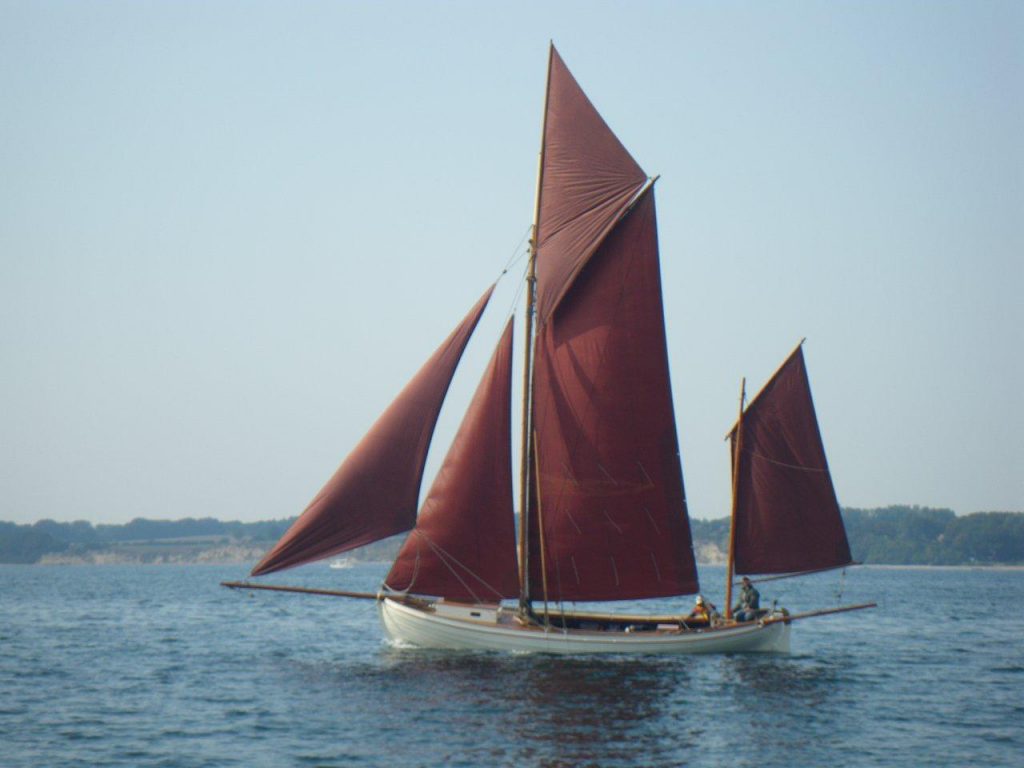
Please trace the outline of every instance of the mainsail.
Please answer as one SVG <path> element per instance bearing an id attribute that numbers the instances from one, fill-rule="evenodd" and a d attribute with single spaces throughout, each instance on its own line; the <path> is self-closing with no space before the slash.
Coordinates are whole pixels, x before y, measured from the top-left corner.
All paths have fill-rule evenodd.
<path id="1" fill-rule="evenodd" d="M 737 430 L 731 432 L 736 480 L 735 519 L 735 572 L 750 574 L 798 573 L 842 567 L 853 562 L 817 422 L 802 350 L 800 345 L 751 402 L 742 415 L 738 467 L 735 463 Z"/>
<path id="2" fill-rule="evenodd" d="M 519 595 L 516 559 L 511 467 L 511 381 L 513 326 L 510 319 L 442 466 L 419 513 L 415 528 L 404 544 L 384 584 L 391 590 L 412 592 L 472 602 L 496 602 Z"/>
<path id="3" fill-rule="evenodd" d="M 539 207 L 537 269 L 538 325 L 533 386 L 534 456 L 538 475 L 531 485 L 529 509 L 529 595 L 535 600 L 619 600 L 693 593 L 698 590 L 671 397 L 663 313 L 653 189 L 642 170 L 608 128 L 552 48 Z"/>
<path id="4" fill-rule="evenodd" d="M 410 529 L 414 526 L 419 492 L 428 449 L 441 406 L 462 353 L 493 291 L 492 285 L 380 417 L 294 524 L 251 572 L 254 577 L 332 556 Z"/>

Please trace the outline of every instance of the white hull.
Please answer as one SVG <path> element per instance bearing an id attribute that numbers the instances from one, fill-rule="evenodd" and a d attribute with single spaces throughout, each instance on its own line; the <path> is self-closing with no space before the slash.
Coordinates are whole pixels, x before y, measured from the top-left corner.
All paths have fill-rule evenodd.
<path id="1" fill-rule="evenodd" d="M 383 626 L 392 640 L 424 648 L 562 654 L 681 654 L 747 652 L 768 652 L 785 653 L 789 651 L 790 625 L 783 622 L 764 624 L 757 622 L 712 629 L 680 631 L 672 629 L 643 632 L 607 631 L 530 627 L 520 625 L 506 612 L 485 608 L 436 604 L 433 610 L 425 610 L 390 599 L 383 599 L 379 603 Z"/>

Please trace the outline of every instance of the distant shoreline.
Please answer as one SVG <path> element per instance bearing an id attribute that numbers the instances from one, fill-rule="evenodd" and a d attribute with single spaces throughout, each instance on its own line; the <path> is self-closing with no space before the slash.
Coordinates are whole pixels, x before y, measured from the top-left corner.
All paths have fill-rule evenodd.
<path id="1" fill-rule="evenodd" d="M 27 564 L 7 563 L 0 563 L 0 567 L 7 565 L 16 565 L 33 567 L 42 566 L 76 567 L 91 566 L 97 567 L 130 565 L 147 566 L 170 566 L 174 567 L 195 566 L 216 566 L 254 565 L 259 558 L 243 559 L 161 560 L 145 561 L 129 558 L 108 557 L 92 560 L 79 557 L 54 557 Z M 1024 564 L 968 564 L 946 565 L 896 564 L 862 564 L 850 567 L 877 570 L 899 570 L 962 571 L 978 570 L 1001 571 L 1024 571 Z M 391 560 L 360 560 L 354 565 L 388 565 Z M 698 562 L 699 567 L 716 566 L 724 566 L 723 562 Z M 326 559 L 322 565 L 328 565 Z"/>
<path id="2" fill-rule="evenodd" d="M 54 564 L 182 564 L 203 563 L 230 565 L 258 562 L 290 528 L 295 518 L 246 523 L 205 518 L 184 518 L 177 520 L 153 520 L 137 518 L 127 524 L 118 525 L 42 520 L 30 525 L 0 521 L 0 562 Z M 1024 512 L 981 512 L 957 517 L 951 510 L 900 506 L 872 510 L 842 509 L 852 559 L 874 567 L 903 568 L 1024 568 Z M 729 545 L 729 518 L 690 521 L 693 556 L 701 565 L 724 565 Z M 355 561 L 390 561 L 398 554 L 406 534 L 398 534 L 368 545 L 348 555 Z"/>
<path id="3" fill-rule="evenodd" d="M 1024 564 L 996 564 L 960 564 L 950 565 L 938 564 L 934 565 L 920 564 L 864 564 L 857 567 L 886 570 L 989 570 L 1024 571 Z"/>

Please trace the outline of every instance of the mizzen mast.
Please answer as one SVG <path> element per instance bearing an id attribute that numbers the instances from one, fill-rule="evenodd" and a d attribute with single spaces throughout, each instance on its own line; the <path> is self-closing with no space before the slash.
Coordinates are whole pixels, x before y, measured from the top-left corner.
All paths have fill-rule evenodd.
<path id="1" fill-rule="evenodd" d="M 728 552 L 726 579 L 725 607 L 725 618 L 729 619 L 732 615 L 732 598 L 733 576 L 735 565 L 736 518 L 739 484 L 739 474 L 742 443 L 742 435 L 743 415 L 745 404 L 745 376 L 741 381 L 741 394 L 739 404 L 739 411 L 735 435 L 733 442 L 732 481 L 732 498 Z"/>

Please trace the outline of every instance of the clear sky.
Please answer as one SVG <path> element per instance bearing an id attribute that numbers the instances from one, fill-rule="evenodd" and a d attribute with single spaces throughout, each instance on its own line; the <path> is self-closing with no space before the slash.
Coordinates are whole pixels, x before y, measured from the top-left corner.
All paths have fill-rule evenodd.
<path id="1" fill-rule="evenodd" d="M 1017 2 L 347 2 L 0 2 L 0 519 L 12 521 L 199 517 L 256 520 L 297 515 L 397 391 L 521 247 L 532 216 L 547 47 L 550 38 L 614 131 L 658 184 L 658 212 L 675 406 L 691 515 L 713 519 L 729 512 L 728 454 L 722 438 L 734 419 L 741 376 L 755 392 L 801 338 L 840 503 L 861 508 L 906 503 L 974 510 L 1024 510 L 1024 145 L 1024 4 Z M 462 366 L 439 428 L 427 473 L 437 467 L 514 300 L 521 261 L 502 282 Z"/>

